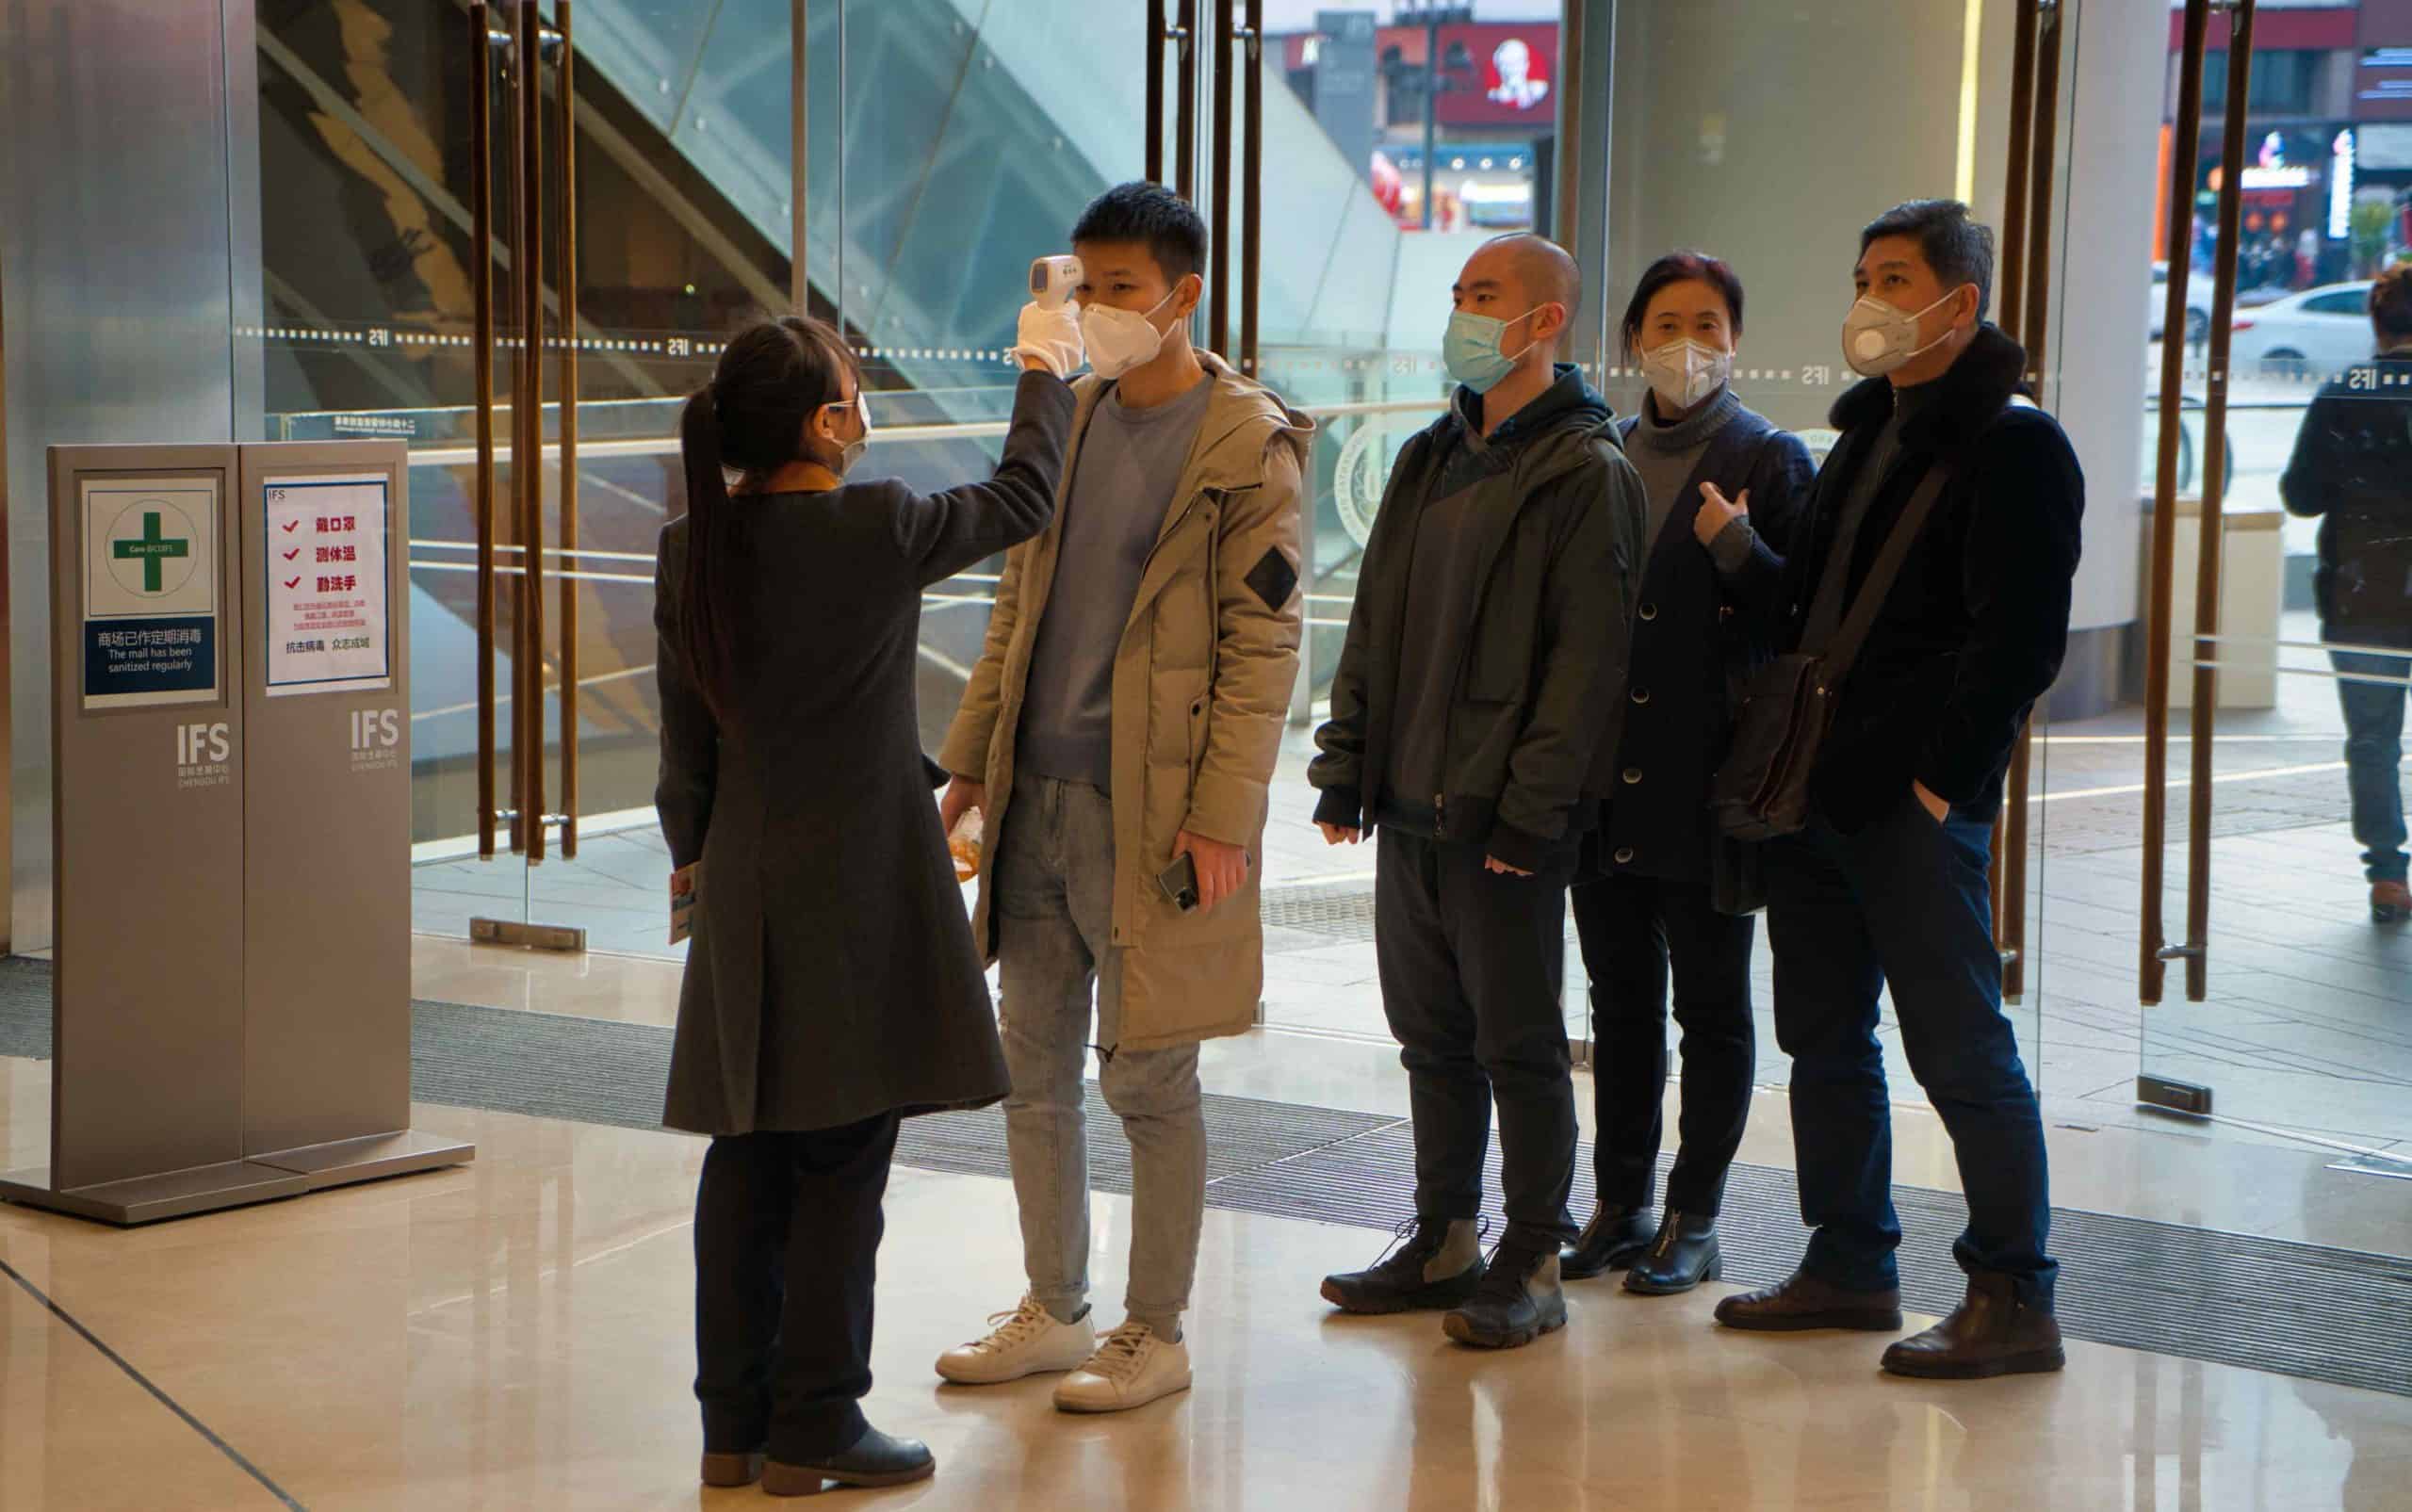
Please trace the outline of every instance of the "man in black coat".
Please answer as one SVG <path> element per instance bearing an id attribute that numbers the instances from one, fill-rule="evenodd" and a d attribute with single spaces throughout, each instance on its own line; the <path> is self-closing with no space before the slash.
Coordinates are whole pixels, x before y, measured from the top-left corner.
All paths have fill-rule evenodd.
<path id="1" fill-rule="evenodd" d="M 1776 1331 L 1900 1327 L 1889 1106 L 1878 1031 L 1880 992 L 1889 984 L 1907 1059 L 1953 1141 L 1971 1216 L 1953 1251 L 1970 1279 L 1965 1303 L 1936 1328 L 1891 1346 L 1883 1367 L 1901 1375 L 1968 1377 L 2060 1369 L 2045 1150 L 2037 1100 L 2004 1012 L 1988 880 L 1991 837 L 2010 755 L 2032 705 L 2059 675 L 2081 541 L 2082 476 L 2060 425 L 2025 399 L 2026 353 L 1985 318 L 1993 270 L 1993 235 L 1955 201 L 1899 205 L 1866 228 L 1844 343 L 1847 361 L 1866 378 L 1837 403 L 1833 423 L 1844 433 L 1822 470 L 1788 564 L 1789 643 L 1812 649 L 1827 644 L 1923 480 L 1939 467 L 1946 481 L 1840 690 L 1834 723 L 1812 777 L 1812 821 L 1801 835 L 1769 844 L 1766 857 L 1778 1041 L 1795 1061 L 1790 1091 L 1803 1220 L 1815 1230 L 1799 1272 L 1778 1287 L 1726 1299 L 1717 1315 L 1729 1327 Z"/>

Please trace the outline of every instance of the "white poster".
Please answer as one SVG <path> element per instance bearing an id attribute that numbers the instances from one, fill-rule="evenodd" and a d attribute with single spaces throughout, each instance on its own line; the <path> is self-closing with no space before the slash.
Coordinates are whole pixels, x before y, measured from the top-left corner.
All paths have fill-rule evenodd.
<path id="1" fill-rule="evenodd" d="M 270 696 L 383 690 L 391 687 L 387 556 L 389 483 L 384 474 L 273 478 L 265 481 L 267 693 Z"/>
<path id="2" fill-rule="evenodd" d="M 87 479 L 81 485 L 83 563 L 83 707 L 89 710 L 210 702 L 218 697 L 219 487 L 212 478 L 165 480 Z"/>

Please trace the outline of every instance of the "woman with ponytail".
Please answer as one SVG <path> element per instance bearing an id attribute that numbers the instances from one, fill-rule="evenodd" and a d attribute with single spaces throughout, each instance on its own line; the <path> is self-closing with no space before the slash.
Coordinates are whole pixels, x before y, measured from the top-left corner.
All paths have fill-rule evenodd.
<path id="1" fill-rule="evenodd" d="M 657 805 L 675 868 L 701 865 L 663 1122 L 709 1137 L 696 1208 L 697 1345 L 706 1483 L 809 1495 L 826 1483 L 895 1486 L 934 1472 L 927 1448 L 872 1429 L 857 1404 L 869 1389 L 873 1281 L 885 1189 L 901 1117 L 996 1103 L 1009 1088 L 990 1004 L 919 745 L 917 641 L 922 590 L 1041 531 L 1052 514 L 1074 404 L 1064 379 L 1081 358 L 1074 311 L 1027 312 L 1013 419 L 994 478 L 925 496 L 895 480 L 853 480 L 872 431 L 852 352 L 828 325 L 796 317 L 760 324 L 733 340 L 681 419 L 689 510 L 662 530 L 657 593 L 662 749 Z"/>

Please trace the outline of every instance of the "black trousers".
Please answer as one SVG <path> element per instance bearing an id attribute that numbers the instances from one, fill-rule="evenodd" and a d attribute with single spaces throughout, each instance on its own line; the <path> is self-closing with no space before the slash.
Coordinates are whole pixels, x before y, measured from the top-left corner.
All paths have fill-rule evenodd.
<path id="1" fill-rule="evenodd" d="M 841 1454 L 858 1441 L 869 1426 L 857 1404 L 870 1389 L 876 1253 L 884 1228 L 883 1202 L 901 1120 L 889 1113 L 857 1124 L 807 1132 L 766 1132 L 714 1138 L 706 1156 L 699 1190 L 695 1228 L 697 1379 L 707 1453 L 767 1453 L 781 1462 L 803 1465 Z"/>
<path id="2" fill-rule="evenodd" d="M 1381 830 L 1377 870 L 1377 951 L 1385 1012 L 1409 1074 L 1416 1158 L 1418 1215 L 1469 1220 L 1479 1216 L 1492 1099 L 1498 1107 L 1507 1241 L 1528 1249 L 1553 1249 L 1575 1232 L 1568 1212 L 1578 1132 L 1561 1000 L 1566 899 L 1573 860 L 1529 878 L 1489 872 L 1482 850 Z"/>
<path id="3" fill-rule="evenodd" d="M 1573 888 L 1573 914 L 1592 989 L 1596 1195 L 1603 1204 L 1646 1209 L 1653 1200 L 1668 1068 L 1667 1017 L 1670 962 L 1674 1017 L 1681 1031 L 1682 1076 L 1678 1154 L 1668 1183 L 1667 1207 L 1687 1214 L 1713 1217 L 1720 1209 L 1725 1181 L 1747 1125 L 1756 1066 L 1750 971 L 1756 920 L 1721 914 L 1712 906 L 1708 884 L 1621 873 Z"/>

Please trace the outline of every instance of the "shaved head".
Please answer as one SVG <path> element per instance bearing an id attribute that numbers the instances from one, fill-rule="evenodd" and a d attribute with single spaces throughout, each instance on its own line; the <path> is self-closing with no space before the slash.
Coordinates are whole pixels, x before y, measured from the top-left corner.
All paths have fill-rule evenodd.
<path id="1" fill-rule="evenodd" d="M 1481 249 L 1476 257 L 1492 252 L 1504 257 L 1525 292 L 1535 303 L 1555 302 L 1564 305 L 1570 325 L 1579 312 L 1581 279 L 1577 262 L 1556 243 L 1533 233 L 1515 233 L 1493 238 Z"/>

